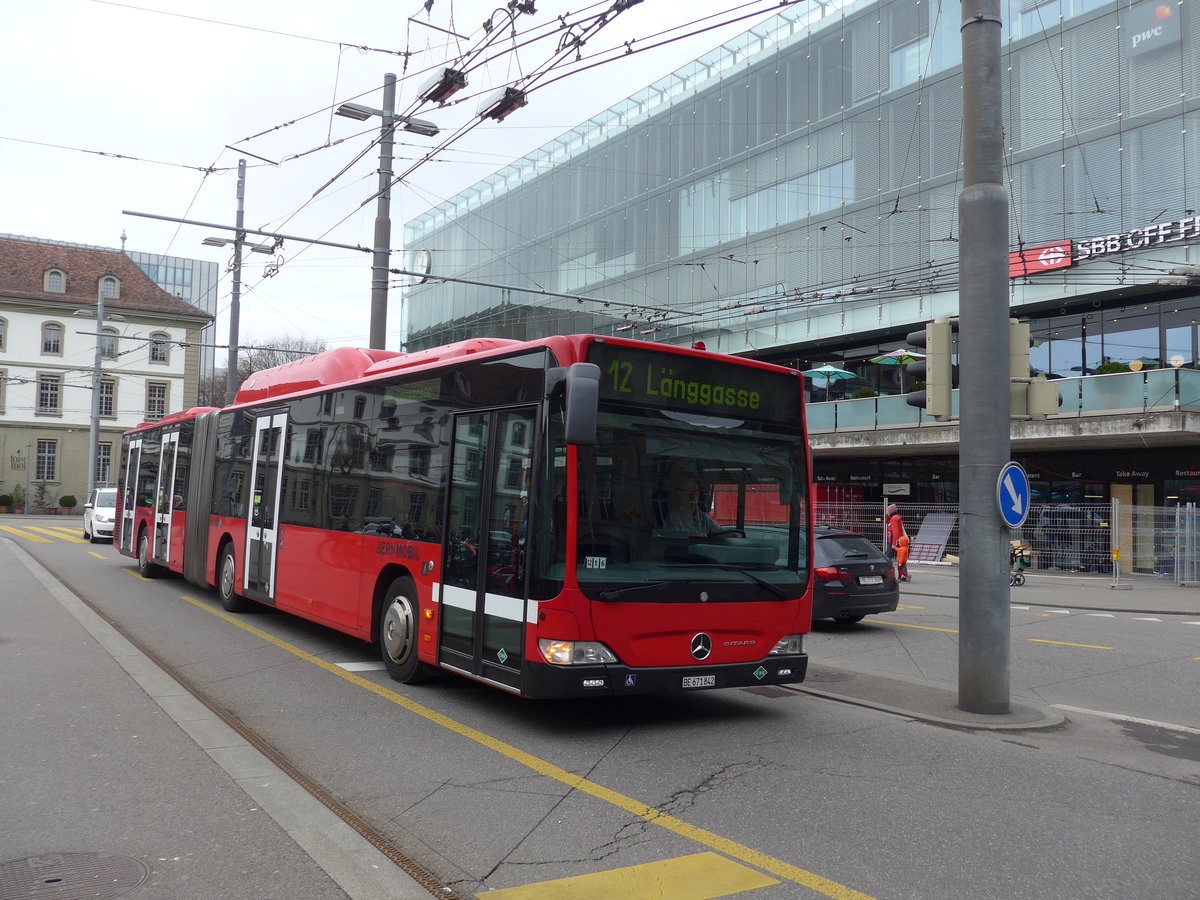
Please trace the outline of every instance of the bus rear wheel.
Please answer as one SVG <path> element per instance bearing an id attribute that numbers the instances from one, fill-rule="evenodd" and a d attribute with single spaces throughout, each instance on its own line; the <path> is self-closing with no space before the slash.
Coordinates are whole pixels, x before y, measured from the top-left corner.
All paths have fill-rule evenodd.
<path id="1" fill-rule="evenodd" d="M 217 583 L 218 593 L 223 607 L 226 611 L 234 613 L 241 613 L 249 611 L 252 603 L 248 599 L 236 593 L 236 563 L 235 554 L 232 543 L 227 543 L 222 550 L 218 563 L 217 574 Z"/>
<path id="2" fill-rule="evenodd" d="M 430 680 L 430 669 L 418 659 L 419 606 L 415 586 L 409 577 L 401 577 L 394 580 L 388 587 L 381 607 L 378 632 L 378 640 L 381 658 L 390 677 L 399 682 L 409 684 L 417 684 Z"/>
<path id="3" fill-rule="evenodd" d="M 162 571 L 159 566 L 151 562 L 150 557 L 149 535 L 147 530 L 143 529 L 140 533 L 137 546 L 136 566 L 139 573 L 143 578 L 154 578 L 159 576 Z"/>

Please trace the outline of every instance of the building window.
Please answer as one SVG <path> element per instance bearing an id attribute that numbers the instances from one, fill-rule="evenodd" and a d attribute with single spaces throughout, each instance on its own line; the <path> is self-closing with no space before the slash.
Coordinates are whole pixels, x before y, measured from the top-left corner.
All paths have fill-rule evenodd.
<path id="1" fill-rule="evenodd" d="M 5 412 L 5 388 L 7 381 L 7 370 L 0 369 L 0 413 Z"/>
<path id="2" fill-rule="evenodd" d="M 100 442 L 97 446 L 95 480 L 96 485 L 102 486 L 111 484 L 112 471 L 111 467 L 112 455 L 112 444 L 108 442 Z"/>
<path id="3" fill-rule="evenodd" d="M 111 418 L 115 416 L 115 402 L 116 380 L 113 378 L 101 378 L 99 386 L 99 416 Z"/>
<path id="4" fill-rule="evenodd" d="M 148 421 L 156 421 L 166 415 L 167 409 L 167 393 L 168 387 L 165 383 L 157 382 L 148 382 L 146 390 L 146 416 Z"/>
<path id="5" fill-rule="evenodd" d="M 115 277 L 107 276 L 101 280 L 100 289 L 100 295 L 106 299 L 114 299 L 119 297 L 119 282 Z"/>
<path id="6" fill-rule="evenodd" d="M 58 269 L 49 269 L 44 274 L 44 289 L 46 292 L 61 293 L 65 293 L 66 287 L 66 280 L 65 273 Z"/>
<path id="7" fill-rule="evenodd" d="M 57 441 L 52 439 L 39 439 L 37 442 L 35 480 L 40 481 L 57 481 Z"/>
<path id="8" fill-rule="evenodd" d="M 4 352 L 6 349 L 7 325 L 7 320 L 0 318 L 0 352 Z"/>
<path id="9" fill-rule="evenodd" d="M 170 360 L 170 356 L 169 335 L 159 332 L 151 335 L 150 352 L 150 363 L 168 364 Z"/>
<path id="10" fill-rule="evenodd" d="M 114 328 L 105 327 L 99 339 L 101 346 L 101 351 L 103 359 L 116 359 L 118 356 L 118 331 Z"/>
<path id="11" fill-rule="evenodd" d="M 61 376 L 41 374 L 38 379 L 37 413 L 43 415 L 61 415 Z"/>
<path id="12" fill-rule="evenodd" d="M 43 355 L 62 355 L 62 348 L 63 328 L 61 324 L 51 322 L 43 323 L 42 330 L 42 351 Z"/>

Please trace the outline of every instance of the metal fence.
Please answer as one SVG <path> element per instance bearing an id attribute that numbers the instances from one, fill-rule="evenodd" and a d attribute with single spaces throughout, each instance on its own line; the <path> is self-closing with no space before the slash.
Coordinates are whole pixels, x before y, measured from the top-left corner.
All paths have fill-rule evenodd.
<path id="1" fill-rule="evenodd" d="M 1030 571 L 1049 574 L 1080 573 L 1111 577 L 1115 581 L 1134 576 L 1170 577 L 1177 583 L 1200 581 L 1200 539 L 1195 504 L 1170 507 L 1126 506 L 1115 500 L 1108 504 L 1033 504 L 1024 525 L 1010 534 L 1023 552 Z M 899 503 L 898 507 L 910 538 L 910 565 L 956 563 L 959 556 L 959 513 L 957 505 Z M 885 506 L 849 503 L 818 503 L 814 508 L 815 524 L 846 528 L 863 534 L 881 546 L 886 545 Z"/>

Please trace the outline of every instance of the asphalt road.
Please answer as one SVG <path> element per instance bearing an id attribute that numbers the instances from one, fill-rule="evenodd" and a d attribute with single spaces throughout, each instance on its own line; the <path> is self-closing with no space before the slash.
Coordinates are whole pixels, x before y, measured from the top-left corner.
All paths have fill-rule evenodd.
<path id="1" fill-rule="evenodd" d="M 81 597 L 181 672 L 187 679 L 464 897 L 576 876 L 653 871 L 630 868 L 661 864 L 669 885 L 696 885 L 699 893 L 658 896 L 1008 898 L 1058 896 L 1112 898 L 1197 897 L 1200 878 L 1200 629 L 1181 616 L 1147 620 L 1013 608 L 1012 694 L 1072 709 L 1058 728 L 1006 733 L 948 728 L 797 692 L 753 689 L 620 701 L 528 702 L 451 677 L 420 688 L 396 684 L 372 666 L 374 654 L 362 644 L 291 617 L 265 612 L 229 619 L 211 594 L 179 580 L 144 581 L 111 547 L 53 540 L 24 547 Z M 818 624 L 808 644 L 815 675 L 853 669 L 954 685 L 958 624 L 954 602 L 937 597 L 907 597 L 902 609 L 849 630 Z M 771 883 L 743 882 L 726 864 Z M 504 900 L 538 896 L 528 889 L 504 894 Z M 717 866 L 693 873 L 698 859 Z"/>

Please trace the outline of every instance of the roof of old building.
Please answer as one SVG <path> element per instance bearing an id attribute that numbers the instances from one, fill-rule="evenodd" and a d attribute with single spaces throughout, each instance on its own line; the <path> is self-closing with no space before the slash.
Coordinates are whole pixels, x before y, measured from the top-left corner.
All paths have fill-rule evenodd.
<path id="1" fill-rule="evenodd" d="M 109 274 L 119 279 L 119 297 L 105 299 L 106 311 L 141 311 L 208 321 L 210 317 L 199 309 L 172 296 L 160 287 L 131 260 L 119 251 L 5 238 L 0 238 L 0 297 L 64 303 L 73 306 L 96 305 L 100 279 Z M 44 290 L 44 273 L 51 268 L 65 273 L 66 289 L 62 294 Z"/>

